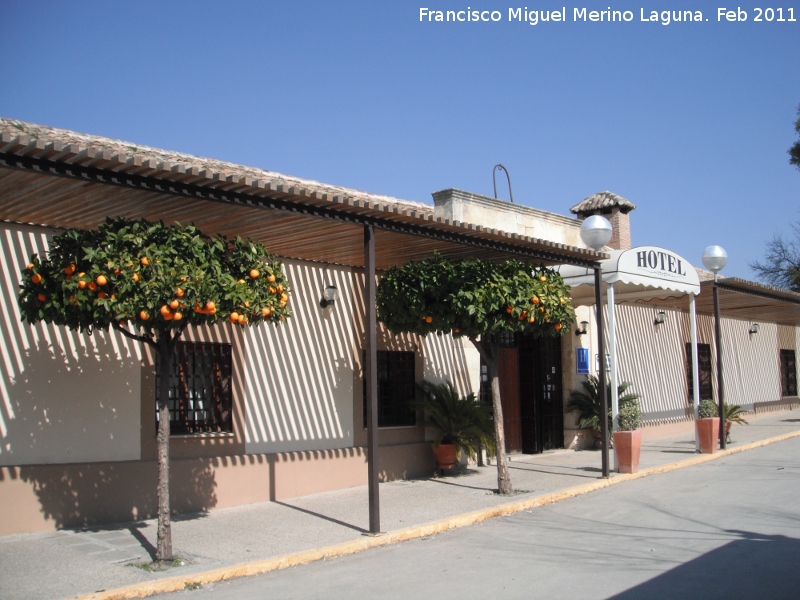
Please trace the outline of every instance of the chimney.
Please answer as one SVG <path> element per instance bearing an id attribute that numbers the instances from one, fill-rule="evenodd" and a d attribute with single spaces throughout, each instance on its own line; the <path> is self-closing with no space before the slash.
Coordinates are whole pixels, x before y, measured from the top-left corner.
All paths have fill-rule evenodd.
<path id="1" fill-rule="evenodd" d="M 608 245 L 611 249 L 620 250 L 631 249 L 630 219 L 629 213 L 637 207 L 628 200 L 609 191 L 605 191 L 591 195 L 570 209 L 572 213 L 576 215 L 579 220 L 583 220 L 588 217 L 597 214 L 601 215 L 608 219 L 612 226 L 612 237 Z"/>

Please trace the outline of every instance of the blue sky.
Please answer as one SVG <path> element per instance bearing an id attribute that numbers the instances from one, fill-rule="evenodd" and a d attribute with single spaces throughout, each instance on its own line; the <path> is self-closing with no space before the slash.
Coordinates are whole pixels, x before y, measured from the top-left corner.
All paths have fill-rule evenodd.
<path id="1" fill-rule="evenodd" d="M 763 257 L 764 243 L 775 234 L 791 235 L 789 223 L 800 220 L 800 172 L 789 165 L 787 150 L 797 137 L 792 129 L 800 99 L 800 0 L 782 3 L 784 19 L 792 7 L 796 22 L 754 22 L 756 3 L 740 2 L 748 21 L 717 23 L 717 4 L 705 2 L 663 3 L 528 2 L 528 9 L 551 10 L 566 7 L 567 23 L 508 22 L 508 9 L 527 6 L 505 2 L 179 2 L 61 2 L 0 0 L 0 57 L 0 115 L 260 167 L 274 171 L 413 200 L 431 202 L 430 193 L 451 186 L 492 196 L 492 166 L 499 162 L 509 168 L 516 202 L 563 214 L 584 197 L 607 188 L 639 205 L 631 216 L 633 243 L 665 246 L 698 265 L 705 245 L 723 244 L 731 258 L 723 274 L 754 279 L 748 263 Z M 419 8 L 435 10 L 499 10 L 500 23 L 420 23 Z M 640 21 L 642 8 L 647 16 L 651 10 L 701 10 L 706 21 L 664 24 Z M 573 22 L 575 8 L 632 10 L 632 22 Z"/>

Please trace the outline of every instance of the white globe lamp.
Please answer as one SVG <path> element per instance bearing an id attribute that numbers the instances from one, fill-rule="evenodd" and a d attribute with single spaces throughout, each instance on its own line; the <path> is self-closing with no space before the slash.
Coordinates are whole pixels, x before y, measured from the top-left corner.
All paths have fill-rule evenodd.
<path id="1" fill-rule="evenodd" d="M 582 241 L 589 247 L 596 251 L 607 245 L 612 236 L 612 225 L 607 219 L 599 215 L 592 215 L 583 221 L 580 228 L 580 236 Z"/>

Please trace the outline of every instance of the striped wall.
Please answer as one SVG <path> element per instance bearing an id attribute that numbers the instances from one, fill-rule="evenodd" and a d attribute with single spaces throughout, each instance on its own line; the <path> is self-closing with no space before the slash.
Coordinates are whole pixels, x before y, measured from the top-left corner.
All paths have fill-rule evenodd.
<path id="1" fill-rule="evenodd" d="M 640 394 L 645 421 L 653 422 L 670 422 L 690 419 L 692 413 L 688 398 L 687 361 L 685 354 L 685 344 L 691 341 L 690 322 L 687 297 L 687 309 L 683 311 L 642 304 L 620 304 L 616 305 L 618 368 L 618 380 L 632 382 L 630 390 Z M 794 349 L 796 354 L 800 344 L 800 328 L 759 321 L 754 313 L 754 321 L 725 318 L 721 321 L 723 349 L 723 368 L 725 399 L 728 404 L 737 404 L 750 411 L 759 403 L 781 401 L 780 349 Z M 713 315 L 697 314 L 698 342 L 711 346 L 714 401 L 718 402 L 716 376 L 717 357 L 714 336 Z M 665 310 L 665 322 L 656 326 L 654 322 L 658 310 Z M 590 337 L 590 351 L 593 357 L 597 347 L 596 334 Z M 753 322 L 759 322 L 759 332 L 755 334 L 748 333 Z M 592 318 L 592 330 L 596 326 Z"/>

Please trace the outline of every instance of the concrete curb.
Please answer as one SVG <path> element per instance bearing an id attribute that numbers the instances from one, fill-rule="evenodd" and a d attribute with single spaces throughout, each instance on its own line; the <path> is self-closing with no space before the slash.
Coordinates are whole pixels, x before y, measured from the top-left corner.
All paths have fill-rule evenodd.
<path id="1" fill-rule="evenodd" d="M 75 600 L 120 600 L 144 597 L 187 589 L 225 580 L 256 575 L 305 564 L 323 559 L 345 556 L 373 548 L 436 534 L 449 530 L 469 526 L 495 517 L 504 516 L 565 500 L 624 482 L 697 465 L 742 452 L 800 436 L 800 430 L 717 452 L 713 454 L 702 454 L 683 460 L 645 469 L 634 474 L 618 474 L 613 477 L 539 496 L 530 497 L 416 526 L 393 531 L 374 537 L 365 537 L 351 541 L 277 557 L 229 566 L 203 572 L 159 579 L 111 590 L 79 596 Z"/>

